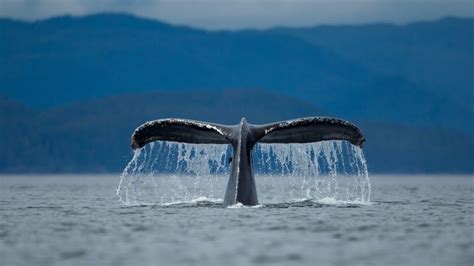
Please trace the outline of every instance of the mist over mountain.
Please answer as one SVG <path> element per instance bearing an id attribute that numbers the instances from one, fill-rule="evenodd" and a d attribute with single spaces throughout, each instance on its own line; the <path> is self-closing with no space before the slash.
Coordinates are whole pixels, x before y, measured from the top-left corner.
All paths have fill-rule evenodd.
<path id="1" fill-rule="evenodd" d="M 263 31 L 208 31 L 178 26 L 122 14 L 100 14 L 84 17 L 61 17 L 33 22 L 0 19 L 0 138 L 5 151 L 0 157 L 0 172 L 72 172 L 119 171 L 130 157 L 129 140 L 132 130 L 143 121 L 166 117 L 180 117 L 234 124 L 244 115 L 253 124 L 306 116 L 325 115 L 340 117 L 358 123 L 366 135 L 369 169 L 378 172 L 474 172 L 474 109 L 473 105 L 474 53 L 474 19 L 451 18 L 402 26 L 379 24 L 352 26 L 327 26 L 304 28 L 280 28 Z"/>

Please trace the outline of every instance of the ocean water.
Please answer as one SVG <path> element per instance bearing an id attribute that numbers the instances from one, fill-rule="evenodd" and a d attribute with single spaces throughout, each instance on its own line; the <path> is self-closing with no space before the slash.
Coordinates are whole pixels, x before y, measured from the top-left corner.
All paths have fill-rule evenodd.
<path id="1" fill-rule="evenodd" d="M 303 199 L 294 201 L 265 203 L 253 208 L 238 206 L 223 208 L 219 200 L 204 198 L 169 204 L 123 205 L 116 194 L 120 176 L 79 175 L 75 176 L 0 176 L 0 265 L 224 265 L 474 265 L 474 205 L 473 176 L 370 176 L 372 191 L 369 203 L 340 201 L 329 198 L 315 200 Z M 261 185 L 259 197 L 272 192 Z"/>

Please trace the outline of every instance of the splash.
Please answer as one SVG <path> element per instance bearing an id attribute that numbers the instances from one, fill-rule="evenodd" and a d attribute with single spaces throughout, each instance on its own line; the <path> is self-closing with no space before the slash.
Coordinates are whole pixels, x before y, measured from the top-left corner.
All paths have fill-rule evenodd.
<path id="1" fill-rule="evenodd" d="M 134 151 L 134 155 L 123 171 L 117 190 L 117 194 L 122 202 L 128 205 L 143 204 L 167 204 L 175 202 L 190 202 L 200 198 L 205 198 L 219 202 L 224 194 L 224 190 L 230 170 L 230 165 L 226 162 L 232 151 L 230 145 L 204 144 L 191 144 L 160 141 L 151 143 L 140 149 Z"/>
<path id="2" fill-rule="evenodd" d="M 304 144 L 256 144 L 252 154 L 258 195 L 260 203 L 277 203 L 304 200 L 325 201 L 329 199 L 341 202 L 368 203 L 370 199 L 370 182 L 365 159 L 361 149 L 344 141 L 328 141 L 323 142 Z M 232 149 L 231 145 L 213 144 L 192 144 L 158 141 L 147 145 L 141 149 L 135 151 L 132 158 L 123 171 L 117 190 L 117 194 L 125 205 L 152 204 L 167 205 L 175 203 L 191 203 L 205 199 L 210 202 L 217 203 L 222 202 L 231 168 L 229 160 L 232 156 Z"/>
<path id="3" fill-rule="evenodd" d="M 257 191 L 269 191 L 264 195 L 260 196 L 267 202 L 275 203 L 298 199 L 312 199 L 316 200 L 329 199 L 347 202 L 369 202 L 371 190 L 366 161 L 361 149 L 344 141 L 327 141 L 323 142 L 304 144 L 259 144 L 256 148 L 256 166 L 259 170 L 256 175 Z"/>

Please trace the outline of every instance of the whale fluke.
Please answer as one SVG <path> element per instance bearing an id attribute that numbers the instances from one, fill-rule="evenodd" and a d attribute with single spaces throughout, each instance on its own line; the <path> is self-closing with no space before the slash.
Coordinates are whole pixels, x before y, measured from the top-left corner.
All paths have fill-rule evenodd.
<path id="1" fill-rule="evenodd" d="M 344 140 L 348 141 L 354 145 L 362 147 L 365 141 L 360 129 L 353 124 L 344 120 L 335 118 L 321 117 L 310 117 L 274 123 L 260 126 L 256 126 L 256 130 L 262 131 L 263 136 L 257 141 L 263 143 L 303 143 L 316 142 L 330 140 Z"/>
<path id="2" fill-rule="evenodd" d="M 160 120 L 148 121 L 136 129 L 133 134 L 131 144 L 133 149 L 137 149 L 142 147 L 148 143 L 159 140 L 192 143 L 223 144 L 227 144 L 230 142 L 226 139 L 226 135 L 231 131 L 231 127 L 227 126 L 192 120 L 180 119 L 158 119 Z"/>
<path id="3" fill-rule="evenodd" d="M 346 140 L 354 145 L 362 147 L 365 140 L 359 128 L 350 122 L 341 119 L 324 117 L 309 117 L 261 125 L 248 124 L 244 117 L 238 125 L 223 125 L 192 120 L 178 119 L 163 119 L 146 122 L 135 130 L 131 139 L 131 145 L 133 149 L 138 149 L 150 142 L 159 140 L 192 143 L 219 144 L 229 144 L 233 146 L 232 172 L 228 182 L 226 193 L 224 199 L 224 207 L 239 202 L 245 205 L 257 205 L 258 201 L 252 164 L 252 150 L 256 143 L 304 143 L 331 140 Z"/>

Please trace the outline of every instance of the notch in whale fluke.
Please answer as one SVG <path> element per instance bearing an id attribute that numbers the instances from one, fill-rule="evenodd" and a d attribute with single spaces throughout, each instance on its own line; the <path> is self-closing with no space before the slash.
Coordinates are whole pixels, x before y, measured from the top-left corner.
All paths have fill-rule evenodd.
<path id="1" fill-rule="evenodd" d="M 244 117 L 237 125 L 230 126 L 192 120 L 176 119 L 163 119 L 147 122 L 136 129 L 132 136 L 131 145 L 133 149 L 138 149 L 150 142 L 159 140 L 192 143 L 199 143 L 230 144 L 233 148 L 233 159 L 228 161 L 232 164 L 232 172 L 229 178 L 223 204 L 225 206 L 241 203 L 245 205 L 258 205 L 258 200 L 252 165 L 252 150 L 256 143 L 305 143 L 332 140 L 345 140 L 357 146 L 362 147 L 365 141 L 360 129 L 350 122 L 336 118 L 318 117 L 311 117 L 279 122 L 263 125 L 256 125 L 248 124 Z"/>

